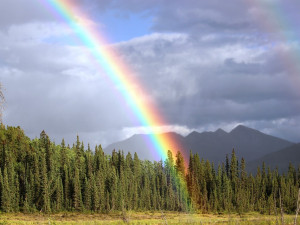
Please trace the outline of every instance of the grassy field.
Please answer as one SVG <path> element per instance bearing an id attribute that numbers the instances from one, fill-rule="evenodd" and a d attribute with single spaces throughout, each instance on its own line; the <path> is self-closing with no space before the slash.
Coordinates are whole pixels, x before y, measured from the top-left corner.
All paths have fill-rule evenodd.
<path id="1" fill-rule="evenodd" d="M 64 213 L 47 215 L 41 214 L 22 214 L 20 213 L 0 214 L 0 225 L 7 224 L 27 225 L 36 224 L 74 225 L 76 224 L 93 225 L 109 224 L 113 225 L 122 224 L 130 224 L 134 225 L 143 224 L 147 224 L 151 225 L 158 224 L 166 225 L 175 224 L 181 225 L 188 224 L 221 224 L 235 225 L 239 224 L 244 225 L 253 224 L 262 225 L 281 224 L 280 219 L 273 216 L 260 215 L 255 213 L 251 214 L 247 214 L 240 216 L 235 214 L 229 215 L 197 214 L 176 213 L 172 212 L 163 213 L 157 212 L 127 212 L 125 216 L 121 213 L 99 214 L 90 214 Z M 294 215 L 284 215 L 285 225 L 294 223 Z M 300 225 L 300 218 L 296 223 Z"/>

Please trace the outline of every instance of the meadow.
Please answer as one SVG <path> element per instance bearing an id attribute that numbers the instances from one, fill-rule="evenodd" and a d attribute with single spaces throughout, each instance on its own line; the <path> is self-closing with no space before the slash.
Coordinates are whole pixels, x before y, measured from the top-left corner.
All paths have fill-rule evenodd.
<path id="1" fill-rule="evenodd" d="M 241 225 L 248 225 L 252 224 L 263 225 L 281 224 L 281 218 L 271 215 L 263 215 L 256 213 L 248 213 L 243 215 L 233 214 L 200 214 L 192 213 L 194 214 L 170 212 L 127 212 L 125 216 L 124 213 L 120 212 L 105 214 L 92 214 L 72 213 L 69 212 L 65 213 L 53 214 L 49 215 L 36 213 L 34 214 L 10 213 L 0 214 L 0 225 L 9 224 L 23 225 L 44 224 L 67 225 L 74 225 L 79 224 L 90 225 L 102 225 L 109 224 L 113 225 L 122 224 L 130 224 L 134 225 L 143 224 L 153 225 L 158 224 L 164 225 L 175 224 L 179 225 L 190 224 L 200 224 L 204 225 L 208 224 Z M 294 224 L 295 215 L 284 215 L 284 224 Z M 300 224 L 299 218 L 296 224 Z"/>

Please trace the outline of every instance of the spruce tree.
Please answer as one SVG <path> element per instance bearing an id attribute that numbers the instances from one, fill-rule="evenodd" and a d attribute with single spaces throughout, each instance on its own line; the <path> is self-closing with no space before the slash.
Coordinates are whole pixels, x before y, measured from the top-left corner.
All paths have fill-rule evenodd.
<path id="1" fill-rule="evenodd" d="M 51 211 L 50 200 L 49 187 L 48 182 L 47 167 L 46 163 L 45 156 L 43 153 L 41 156 L 41 170 L 42 168 L 41 174 L 42 178 L 41 179 L 41 185 L 42 201 L 41 210 L 46 213 L 50 213 Z"/>
<path id="2" fill-rule="evenodd" d="M 12 210 L 12 195 L 10 187 L 7 169 L 8 168 L 4 168 L 3 178 L 2 191 L 1 201 L 2 205 L 2 210 L 5 212 L 11 212 Z"/>
<path id="3" fill-rule="evenodd" d="M 185 175 L 185 170 L 184 159 L 182 154 L 179 150 L 176 155 L 176 164 L 175 166 L 178 174 L 180 174 L 180 176 L 184 177 Z"/>
<path id="4" fill-rule="evenodd" d="M 190 154 L 188 169 L 185 171 L 182 154 L 178 152 L 174 160 L 171 150 L 168 153 L 168 157 L 165 162 L 153 162 L 145 160 L 140 160 L 136 152 L 132 158 L 130 152 L 125 157 L 122 151 L 114 152 L 110 155 L 104 153 L 100 145 L 95 147 L 95 152 L 91 151 L 89 144 L 86 151 L 78 138 L 72 149 L 62 141 L 61 145 L 56 145 L 43 131 L 40 137 L 32 140 L 25 136 L 24 132 L 19 128 L 0 126 L 0 210 L 7 212 L 31 212 L 40 211 L 46 213 L 76 210 L 77 211 L 109 212 L 111 210 L 161 210 L 184 211 L 190 209 L 191 205 L 195 210 L 208 213 L 215 212 L 236 212 L 241 214 L 247 212 L 254 211 L 271 214 L 279 208 L 279 193 L 280 191 L 285 212 L 292 214 L 295 210 L 295 202 L 300 181 L 300 169 L 290 165 L 286 173 L 279 173 L 278 169 L 272 170 L 264 164 L 253 175 L 247 173 L 245 160 L 242 158 L 240 165 L 233 150 L 231 160 L 226 157 L 216 172 L 213 163 L 200 159 L 198 154 Z M 186 180 L 187 190 L 185 188 L 184 180 Z"/>
<path id="5" fill-rule="evenodd" d="M 78 211 L 82 210 L 82 202 L 81 187 L 79 173 L 79 169 L 76 167 L 75 167 L 73 183 L 73 206 L 76 211 Z"/>

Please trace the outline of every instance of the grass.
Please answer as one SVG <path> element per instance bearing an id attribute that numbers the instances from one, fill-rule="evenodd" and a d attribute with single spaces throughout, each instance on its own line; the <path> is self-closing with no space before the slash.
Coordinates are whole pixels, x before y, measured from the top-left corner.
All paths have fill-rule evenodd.
<path id="1" fill-rule="evenodd" d="M 47 215 L 35 213 L 35 214 L 10 213 L 0 214 L 0 225 L 8 224 L 25 225 L 41 224 L 54 225 L 75 225 L 79 224 L 88 225 L 101 225 L 108 224 L 113 225 L 126 224 L 135 225 L 144 224 L 153 225 L 157 224 L 166 225 L 180 225 L 191 224 L 214 225 L 212 224 L 221 225 L 248 225 L 252 224 L 261 225 L 273 225 L 280 224 L 280 218 L 277 218 L 277 223 L 275 216 L 262 215 L 255 213 L 250 213 L 240 216 L 236 214 L 226 215 L 202 214 L 193 214 L 170 212 L 160 213 L 162 212 L 127 212 L 126 215 L 127 222 L 124 222 L 124 217 L 121 212 L 117 212 L 108 214 L 89 214 L 71 213 L 62 213 Z M 294 219 L 294 215 L 285 215 L 285 225 L 293 224 Z M 300 225 L 300 218 L 296 224 Z"/>

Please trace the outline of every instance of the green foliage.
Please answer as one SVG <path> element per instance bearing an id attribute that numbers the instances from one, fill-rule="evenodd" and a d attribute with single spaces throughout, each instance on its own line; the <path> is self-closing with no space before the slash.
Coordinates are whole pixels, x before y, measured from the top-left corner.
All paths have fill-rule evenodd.
<path id="1" fill-rule="evenodd" d="M 78 136 L 76 142 L 72 147 L 66 146 L 63 139 L 59 146 L 50 141 L 45 131 L 41 132 L 39 139 L 30 140 L 20 127 L 5 127 L 3 124 L 0 128 L 0 210 L 6 212 L 42 212 L 46 213 L 71 211 L 88 212 L 137 211 L 194 211 L 219 213 L 226 212 L 232 212 L 243 213 L 251 211 L 256 211 L 266 214 L 273 214 L 279 208 L 279 192 L 281 192 L 282 199 L 285 212 L 294 212 L 296 208 L 296 200 L 300 179 L 300 168 L 294 168 L 291 164 L 287 174 L 279 175 L 277 171 L 272 171 L 263 165 L 254 177 L 246 172 L 246 161 L 242 159 L 240 165 L 233 149 L 231 158 L 226 157 L 225 164 L 218 165 L 217 170 L 213 164 L 200 158 L 198 154 L 190 154 L 188 169 L 185 166 L 182 154 L 178 152 L 174 158 L 172 151 L 168 151 L 168 157 L 165 161 L 153 162 L 140 160 L 137 153 L 124 155 L 123 151 L 113 151 L 111 156 L 104 154 L 101 146 L 96 146 L 93 152 L 89 146 L 85 149 Z"/>

